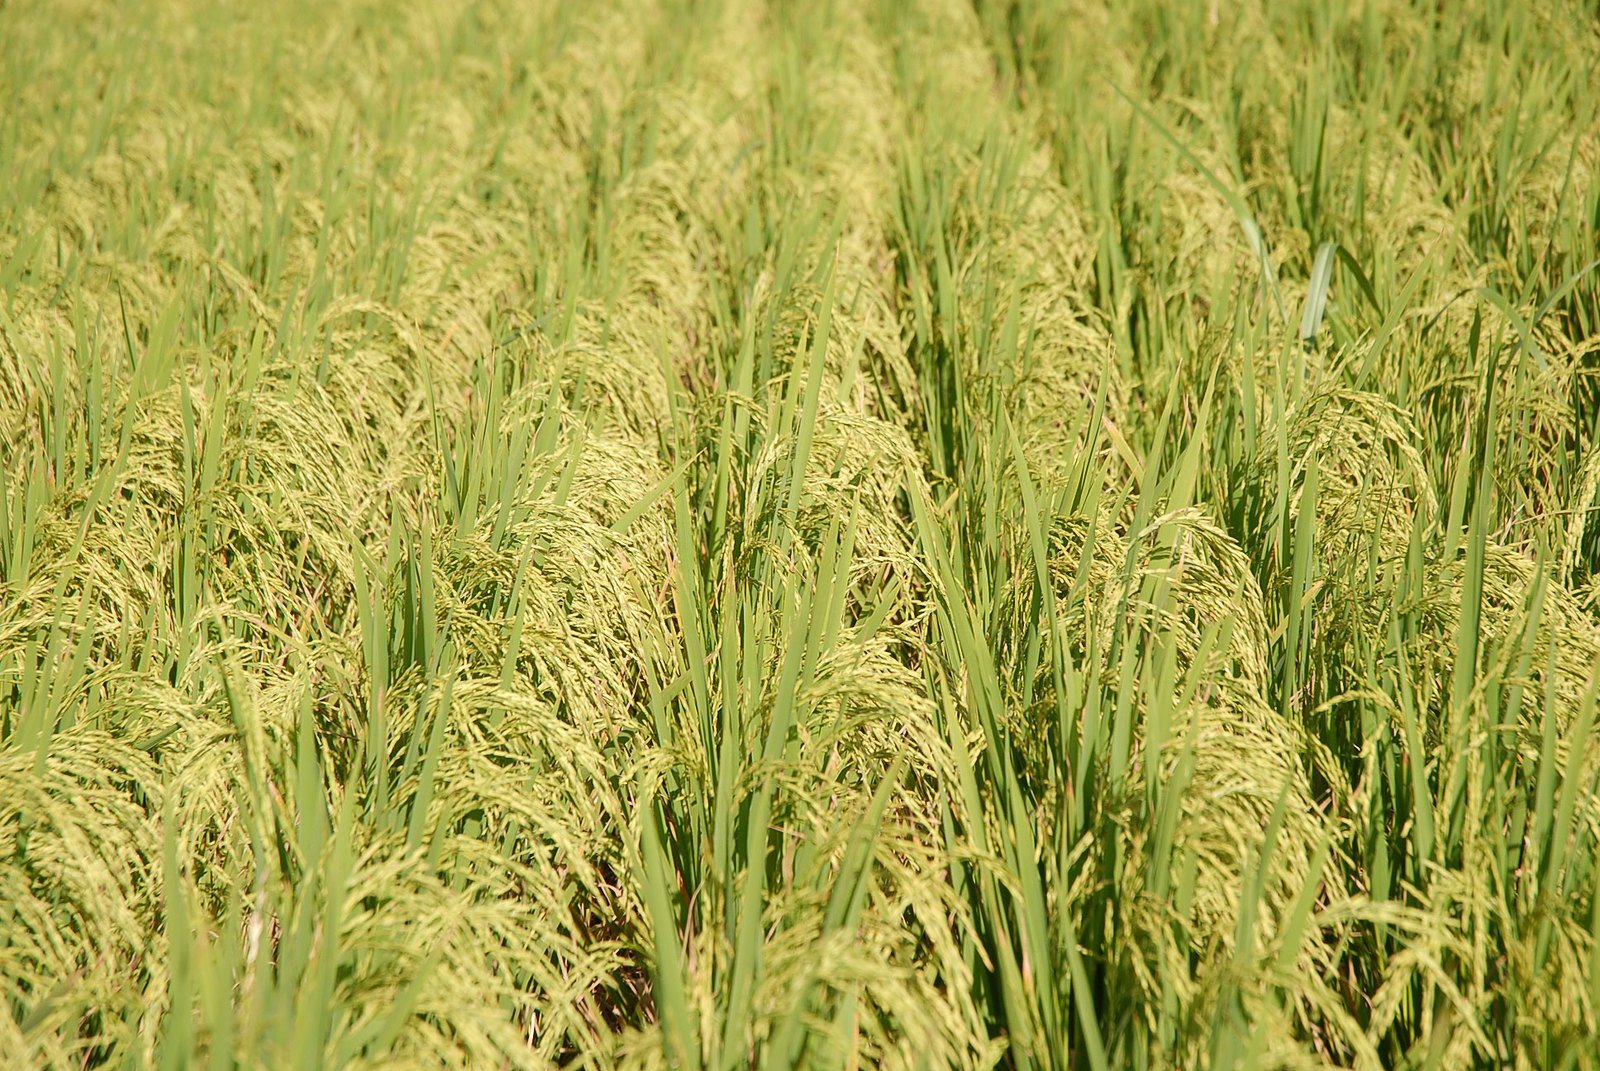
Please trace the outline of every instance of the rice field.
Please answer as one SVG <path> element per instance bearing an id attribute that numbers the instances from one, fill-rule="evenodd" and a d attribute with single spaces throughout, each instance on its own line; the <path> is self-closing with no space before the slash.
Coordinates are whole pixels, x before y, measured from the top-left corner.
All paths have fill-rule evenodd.
<path id="1" fill-rule="evenodd" d="M 23 1069 L 1125 1069 L 1600 1070 L 1600 19 L 1588 0 L 628 0 L 0 1 L 0 1066 Z"/>

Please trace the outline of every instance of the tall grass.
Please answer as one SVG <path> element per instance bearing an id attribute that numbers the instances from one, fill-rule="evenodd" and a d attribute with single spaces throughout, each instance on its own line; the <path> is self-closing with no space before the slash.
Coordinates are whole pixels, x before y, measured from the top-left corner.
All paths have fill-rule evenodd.
<path id="1" fill-rule="evenodd" d="M 1600 29 L 1583 3 L 709 2 L 191 5 L 0 3 L 0 1062 L 9 1067 L 1164 1068 L 1600 1068 L 1600 92 Z"/>

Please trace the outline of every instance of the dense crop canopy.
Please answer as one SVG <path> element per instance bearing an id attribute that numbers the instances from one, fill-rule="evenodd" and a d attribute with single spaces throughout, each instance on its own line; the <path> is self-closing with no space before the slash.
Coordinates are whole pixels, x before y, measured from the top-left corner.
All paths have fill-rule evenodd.
<path id="1" fill-rule="evenodd" d="M 0 1064 L 7 1068 L 541 1068 L 1488 1069 L 1600 1071 L 1600 25 L 1589 2 L 1495 0 L 421 0 L 415 3 L 0 0 Z"/>

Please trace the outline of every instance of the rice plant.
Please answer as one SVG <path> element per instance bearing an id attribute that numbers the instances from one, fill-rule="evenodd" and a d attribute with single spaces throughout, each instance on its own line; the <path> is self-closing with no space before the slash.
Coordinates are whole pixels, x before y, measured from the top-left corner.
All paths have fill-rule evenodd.
<path id="1" fill-rule="evenodd" d="M 43 1069 L 358 1068 L 1457 1069 L 1600 1071 L 1600 21 L 1582 1 L 828 0 L 421 0 L 415 4 L 0 1 L 0 1066 Z"/>

